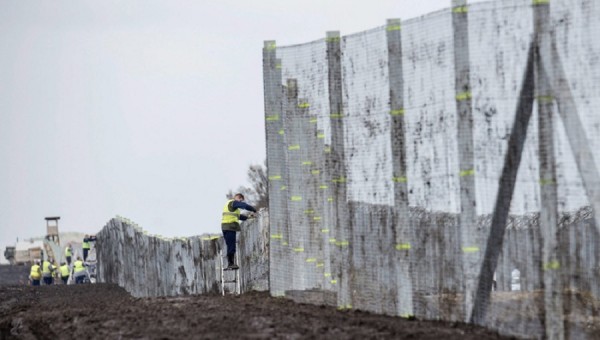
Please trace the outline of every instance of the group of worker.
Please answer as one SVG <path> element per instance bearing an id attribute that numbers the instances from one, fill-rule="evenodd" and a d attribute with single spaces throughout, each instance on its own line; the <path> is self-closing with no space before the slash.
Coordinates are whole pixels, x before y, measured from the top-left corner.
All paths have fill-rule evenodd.
<path id="1" fill-rule="evenodd" d="M 83 255 L 83 259 L 78 256 L 71 267 L 71 264 L 73 251 L 70 243 L 64 248 L 65 262 L 62 262 L 60 266 L 53 264 L 54 260 L 48 259 L 43 261 L 37 260 L 32 265 L 29 278 L 32 286 L 40 286 L 42 281 L 46 285 L 50 285 L 54 284 L 54 278 L 60 278 L 64 284 L 67 284 L 70 277 L 72 276 L 75 280 L 75 284 L 83 284 L 87 275 L 86 266 L 85 262 L 87 259 L 90 248 L 90 242 L 96 240 L 94 236 L 85 235 L 82 243 Z"/>

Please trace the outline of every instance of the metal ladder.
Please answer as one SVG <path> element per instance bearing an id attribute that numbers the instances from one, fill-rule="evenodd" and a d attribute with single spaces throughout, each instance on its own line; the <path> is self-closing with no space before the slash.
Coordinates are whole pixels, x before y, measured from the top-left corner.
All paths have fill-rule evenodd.
<path id="1" fill-rule="evenodd" d="M 223 296 L 226 294 L 226 286 L 231 287 L 229 286 L 233 285 L 232 289 L 227 288 L 227 292 L 232 294 L 239 295 L 240 293 L 240 278 L 239 269 L 235 270 L 227 269 L 225 264 L 223 251 L 220 248 L 219 253 L 220 260 L 221 278 L 221 292 Z M 239 256 L 237 251 L 236 254 L 236 262 L 239 266 Z"/>

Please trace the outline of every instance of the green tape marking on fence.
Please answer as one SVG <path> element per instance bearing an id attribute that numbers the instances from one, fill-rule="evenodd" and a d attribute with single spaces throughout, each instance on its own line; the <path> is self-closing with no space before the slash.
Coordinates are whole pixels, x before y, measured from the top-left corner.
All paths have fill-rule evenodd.
<path id="1" fill-rule="evenodd" d="M 340 37 L 328 37 L 324 40 L 326 40 L 326 42 L 338 42 L 340 41 Z"/>
<path id="2" fill-rule="evenodd" d="M 552 179 L 540 179 L 539 181 L 540 185 L 544 186 L 545 185 L 553 185 L 557 183 Z"/>
<path id="3" fill-rule="evenodd" d="M 331 153 L 331 148 L 329 147 L 325 147 L 324 150 L 325 153 Z"/>
<path id="4" fill-rule="evenodd" d="M 324 263 L 320 262 L 319 261 L 316 265 L 317 268 L 322 267 L 324 267 Z"/>
<path id="5" fill-rule="evenodd" d="M 399 25 L 390 25 L 386 27 L 386 30 L 389 31 L 400 31 L 401 29 L 401 25 L 397 24 Z"/>
<path id="6" fill-rule="evenodd" d="M 330 116 L 330 118 L 334 118 L 338 119 L 339 118 L 343 118 L 343 114 L 341 113 L 331 113 Z"/>
<path id="7" fill-rule="evenodd" d="M 300 196 L 291 196 L 291 201 L 301 201 L 302 199 L 302 197 Z"/>
<path id="8" fill-rule="evenodd" d="M 349 246 L 349 241 L 336 241 L 335 243 L 337 246 L 344 247 Z"/>
<path id="9" fill-rule="evenodd" d="M 311 118 L 309 121 L 309 123 L 317 123 L 318 119 L 316 118 Z"/>
<path id="10" fill-rule="evenodd" d="M 330 238 L 329 241 L 329 243 L 335 244 L 336 243 L 336 239 L 334 238 Z"/>
<path id="11" fill-rule="evenodd" d="M 293 251 L 296 252 L 304 252 L 304 248 L 303 247 L 299 247 L 297 248 L 293 248 Z"/>
<path id="12" fill-rule="evenodd" d="M 539 102 L 542 103 L 552 103 L 554 99 L 554 96 L 550 95 L 540 95 L 536 97 Z"/>
<path id="13" fill-rule="evenodd" d="M 280 64 L 276 64 L 275 67 L 277 69 L 281 69 L 282 67 L 282 65 Z"/>
<path id="14" fill-rule="evenodd" d="M 407 313 L 405 314 L 401 314 L 400 316 L 401 318 L 412 319 L 414 318 L 414 315 Z"/>
<path id="15" fill-rule="evenodd" d="M 279 115 L 271 115 L 266 117 L 266 121 L 278 121 L 279 119 Z"/>
<path id="16" fill-rule="evenodd" d="M 323 139 L 325 138 L 325 134 L 323 133 L 319 133 L 316 135 L 317 139 Z"/>
<path id="17" fill-rule="evenodd" d="M 331 282 L 329 283 L 333 284 L 337 284 L 337 280 L 334 279 L 329 281 Z"/>
<path id="18" fill-rule="evenodd" d="M 346 178 L 344 177 L 338 177 L 340 178 L 336 178 L 332 179 L 332 182 L 337 183 L 346 183 Z"/>
<path id="19" fill-rule="evenodd" d="M 462 251 L 465 253 L 472 253 L 479 252 L 480 248 L 475 246 L 470 246 L 472 247 L 462 247 Z"/>
<path id="20" fill-rule="evenodd" d="M 320 170 L 311 170 L 311 174 L 314 175 L 318 175 L 320 174 Z"/>
<path id="21" fill-rule="evenodd" d="M 307 102 L 301 102 L 303 103 L 298 103 L 298 108 L 309 108 L 310 106 L 311 105 Z"/>
<path id="22" fill-rule="evenodd" d="M 265 46 L 266 50 L 272 50 L 276 49 L 276 43 L 272 42 L 273 43 L 269 43 Z"/>
<path id="23" fill-rule="evenodd" d="M 284 241 L 282 244 L 283 245 L 287 246 L 288 244 L 289 243 Z"/>
<path id="24" fill-rule="evenodd" d="M 405 111 L 404 109 L 398 109 L 396 110 L 392 110 L 390 111 L 390 115 L 395 116 L 400 116 L 404 115 Z"/>
<path id="25" fill-rule="evenodd" d="M 285 186 L 281 186 L 280 191 L 283 191 L 287 189 L 287 186 L 283 185 Z"/>
<path id="26" fill-rule="evenodd" d="M 337 306 L 339 307 L 337 309 L 341 311 L 346 310 L 352 309 L 352 305 L 350 304 L 348 304 L 346 305 Z"/>
<path id="27" fill-rule="evenodd" d="M 392 178 L 393 182 L 400 183 L 405 183 L 407 182 L 407 178 L 405 177 L 394 177 Z"/>
<path id="28" fill-rule="evenodd" d="M 321 221 L 322 219 L 322 217 L 318 216 L 314 216 L 313 219 L 315 221 Z"/>
<path id="29" fill-rule="evenodd" d="M 321 232 L 324 233 L 329 233 L 330 230 L 328 229 L 321 229 Z"/>
<path id="30" fill-rule="evenodd" d="M 307 258 L 306 261 L 308 263 L 312 263 L 317 261 L 317 259 L 315 258 Z"/>
<path id="31" fill-rule="evenodd" d="M 281 128 L 278 132 L 279 135 L 284 135 L 284 130 L 282 129 Z"/>
<path id="32" fill-rule="evenodd" d="M 554 260 L 547 263 L 543 265 L 544 270 L 556 270 L 560 269 L 560 263 L 556 260 Z"/>
<path id="33" fill-rule="evenodd" d="M 463 170 L 459 172 L 460 177 L 471 176 L 473 176 L 475 173 L 474 169 L 470 169 L 466 170 Z"/>
<path id="34" fill-rule="evenodd" d="M 281 180 L 283 178 L 279 175 L 272 175 L 274 176 L 270 176 L 267 178 L 271 181 Z"/>
<path id="35" fill-rule="evenodd" d="M 312 209 L 307 209 L 309 210 L 305 210 L 304 213 L 307 214 L 314 214 L 314 210 Z"/>
<path id="36" fill-rule="evenodd" d="M 458 6 L 453 8 L 453 12 L 456 13 L 467 13 L 468 11 L 468 6 L 464 5 L 465 6 Z"/>
<path id="37" fill-rule="evenodd" d="M 328 186 L 326 185 L 320 185 L 319 188 L 322 189 L 328 189 Z"/>
<path id="38" fill-rule="evenodd" d="M 314 163 L 311 161 L 304 161 L 301 163 L 303 166 L 307 165 L 311 165 Z"/>
<path id="39" fill-rule="evenodd" d="M 550 2 L 550 0 L 532 0 L 532 4 L 535 6 L 542 5 L 548 5 Z"/>
<path id="40" fill-rule="evenodd" d="M 296 144 L 297 145 L 292 145 L 288 146 L 288 150 L 298 150 L 300 149 L 300 145 Z"/>
<path id="41" fill-rule="evenodd" d="M 324 273 L 324 277 L 330 277 L 331 275 L 331 273 Z"/>
<path id="42" fill-rule="evenodd" d="M 283 235 L 281 234 L 273 234 L 272 236 L 271 234 L 271 239 L 282 239 L 283 237 Z"/>
<path id="43" fill-rule="evenodd" d="M 333 202 L 334 200 L 334 198 L 332 197 L 328 197 L 327 200 L 329 202 Z"/>
<path id="44" fill-rule="evenodd" d="M 409 243 L 401 243 L 403 244 L 398 244 L 395 246 L 396 250 L 410 250 L 411 248 L 411 244 Z"/>
<path id="45" fill-rule="evenodd" d="M 467 91 L 468 92 L 463 92 L 456 95 L 456 100 L 458 101 L 462 101 L 466 100 L 471 99 L 471 92 Z"/>

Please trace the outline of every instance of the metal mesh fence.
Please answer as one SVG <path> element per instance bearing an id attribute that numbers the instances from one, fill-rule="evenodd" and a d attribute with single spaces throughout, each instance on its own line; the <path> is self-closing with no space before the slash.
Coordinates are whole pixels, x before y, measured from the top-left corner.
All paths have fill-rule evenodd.
<path id="1" fill-rule="evenodd" d="M 595 111 L 600 105 L 600 44 L 594 37 L 600 30 L 600 5 L 593 1 L 508 0 L 469 5 L 463 0 L 453 0 L 449 9 L 406 21 L 391 18 L 385 26 L 344 37 L 329 31 L 324 39 L 295 46 L 277 47 L 274 41 L 265 42 L 264 55 L 265 101 L 270 207 L 270 288 L 272 295 L 302 296 L 315 303 L 333 301 L 341 309 L 361 309 L 394 315 L 473 322 L 513 335 L 556 338 L 574 338 L 598 336 L 600 227 L 593 211 L 600 209 L 600 117 Z"/>

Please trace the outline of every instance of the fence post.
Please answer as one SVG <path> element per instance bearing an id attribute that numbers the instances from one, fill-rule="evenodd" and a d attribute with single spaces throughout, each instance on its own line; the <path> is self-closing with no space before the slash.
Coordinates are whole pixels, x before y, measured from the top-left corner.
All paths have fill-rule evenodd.
<path id="1" fill-rule="evenodd" d="M 332 241 L 336 246 L 332 254 L 332 278 L 331 283 L 337 285 L 338 301 L 338 309 L 352 308 L 352 301 L 350 287 L 351 257 L 349 251 L 352 226 L 349 218 L 347 198 L 347 187 L 346 174 L 347 170 L 345 157 L 344 130 L 344 121 L 342 84 L 341 61 L 341 42 L 340 33 L 336 31 L 331 31 L 326 34 L 328 69 L 328 80 L 331 130 L 331 169 L 333 198 L 335 202 L 335 218 L 333 222 L 335 226 L 334 237 Z"/>
<path id="2" fill-rule="evenodd" d="M 285 291 L 285 283 L 282 269 L 285 265 L 283 249 L 283 234 L 286 229 L 287 217 L 287 199 L 285 190 L 287 177 L 285 172 L 286 166 L 286 159 L 284 147 L 283 130 L 284 113 L 283 108 L 283 95 L 281 65 L 281 60 L 276 59 L 276 41 L 265 41 L 263 49 L 263 72 L 264 84 L 265 118 L 268 187 L 269 207 L 269 232 L 270 236 L 269 259 L 269 289 L 271 294 L 275 296 L 283 296 Z"/>
<path id="3" fill-rule="evenodd" d="M 562 289 L 560 281 L 560 264 L 558 260 L 558 215 L 556 172 L 555 164 L 553 114 L 554 98 L 549 79 L 543 68 L 542 58 L 546 61 L 546 65 L 553 68 L 552 59 L 550 16 L 550 8 L 549 1 L 533 0 L 533 6 L 535 45 L 535 94 L 538 108 L 540 181 L 540 191 L 541 195 L 540 230 L 543 239 L 542 252 L 542 260 L 545 315 L 544 320 L 547 339 L 564 339 L 564 334 L 562 296 Z"/>
<path id="4" fill-rule="evenodd" d="M 452 18 L 454 38 L 455 91 L 457 115 L 457 138 L 459 161 L 460 195 L 460 205 L 459 224 L 462 259 L 464 294 L 465 320 L 470 320 L 474 304 L 476 288 L 478 281 L 478 271 L 481 261 L 482 238 L 477 228 L 477 221 L 473 132 L 473 120 L 471 95 L 470 76 L 469 39 L 468 26 L 468 8 L 466 0 L 452 0 Z"/>
<path id="5" fill-rule="evenodd" d="M 395 214 L 394 221 L 394 267 L 396 290 L 396 314 L 405 317 L 414 316 L 413 299 L 413 288 L 411 270 L 411 251 L 413 239 L 410 218 L 407 183 L 406 148 L 406 133 L 404 117 L 404 83 L 402 67 L 401 19 L 387 19 L 386 31 L 388 52 L 389 82 L 390 92 L 391 138 L 393 174 L 394 192 L 394 210 Z"/>

